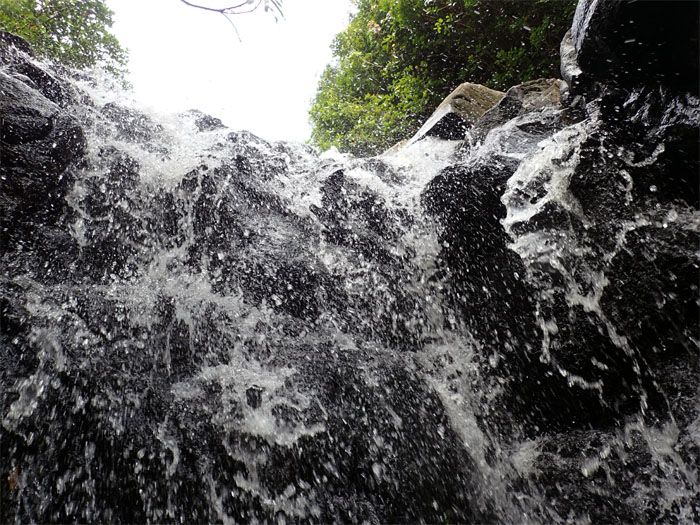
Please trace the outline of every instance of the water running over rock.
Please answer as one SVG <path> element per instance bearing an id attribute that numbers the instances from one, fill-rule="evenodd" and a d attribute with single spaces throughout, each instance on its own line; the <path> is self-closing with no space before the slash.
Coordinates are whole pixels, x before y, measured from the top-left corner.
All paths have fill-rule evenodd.
<path id="1" fill-rule="evenodd" d="M 459 142 L 425 137 L 394 153 L 369 159 L 317 155 L 306 146 L 268 141 L 223 127 L 218 119 L 194 111 L 168 118 L 144 113 L 109 82 L 33 61 L 22 42 L 3 35 L 0 77 L 2 121 L 0 328 L 0 473 L 0 517 L 3 522 L 437 522 L 698 521 L 700 436 L 698 341 L 698 129 L 700 101 L 655 61 L 653 73 L 665 83 L 652 86 L 597 75 L 576 53 L 599 37 L 613 54 L 616 42 L 588 26 L 602 4 L 582 1 L 565 47 L 563 95 L 541 104 L 522 99 L 540 88 L 532 84 L 512 91 Z"/>

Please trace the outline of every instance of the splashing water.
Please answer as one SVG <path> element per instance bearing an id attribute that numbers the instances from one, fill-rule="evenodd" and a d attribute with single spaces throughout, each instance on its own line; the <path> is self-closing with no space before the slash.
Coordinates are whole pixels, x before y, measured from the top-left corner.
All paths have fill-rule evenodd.
<path id="1" fill-rule="evenodd" d="M 680 205 L 623 218 L 602 249 L 585 232 L 602 228 L 572 189 L 586 144 L 595 133 L 595 119 L 565 125 L 544 138 L 531 127 L 542 115 L 517 117 L 464 150 L 462 142 L 424 138 L 393 154 L 369 159 L 318 155 L 305 145 L 267 142 L 246 132 L 233 132 L 213 118 L 195 111 L 168 117 L 144 112 L 119 89 L 85 77 L 63 82 L 81 97 L 66 107 L 85 131 L 88 150 L 67 172 L 73 182 L 61 200 L 64 211 L 41 240 L 5 249 L 1 289 L 3 305 L 3 412 L 2 417 L 3 521 L 364 522 L 564 522 L 628 516 L 689 522 L 697 519 L 698 466 L 688 459 L 700 446 L 700 407 L 693 392 L 683 393 L 685 421 L 646 408 L 650 379 L 640 370 L 646 363 L 606 302 L 612 266 L 639 229 L 676 224 L 681 231 L 697 231 L 698 213 Z M 502 230 L 523 267 L 515 279 L 532 290 L 534 342 L 523 344 L 506 325 L 495 343 L 480 331 L 477 294 L 469 295 L 472 276 L 463 277 L 449 259 L 478 253 L 457 250 L 442 215 L 425 212 L 428 188 L 452 169 L 471 174 L 495 165 L 509 173 L 504 180 Z M 616 423 L 532 427 L 508 411 L 513 377 L 497 372 L 527 346 L 548 372 L 564 376 L 564 390 L 579 388 L 623 414 Z M 621 357 L 592 352 L 585 366 L 567 355 L 574 311 Z M 629 364 L 630 392 L 625 412 L 608 391 L 609 373 Z M 553 207 L 568 215 L 563 227 L 542 226 L 536 219 Z M 448 191 L 459 221 L 482 211 Z M 620 175 L 619 190 L 632 202 L 632 175 Z M 627 160 L 630 170 L 663 154 L 658 145 L 647 161 Z M 523 399 L 529 411 L 538 401 Z"/>

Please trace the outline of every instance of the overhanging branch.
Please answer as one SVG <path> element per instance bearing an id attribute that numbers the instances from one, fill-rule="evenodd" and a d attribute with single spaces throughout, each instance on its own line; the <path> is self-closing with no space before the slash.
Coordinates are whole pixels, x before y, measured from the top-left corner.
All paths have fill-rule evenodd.
<path id="1" fill-rule="evenodd" d="M 235 5 L 221 8 L 217 8 L 196 4 L 186 0 L 180 0 L 185 4 L 191 7 L 200 9 L 212 12 L 216 12 L 225 15 L 233 15 L 250 13 L 258 9 L 262 2 L 262 0 L 257 0 L 257 3 L 253 7 L 247 8 L 245 7 L 251 5 L 251 2 L 245 1 Z M 272 0 L 272 3 L 275 9 L 283 16 L 280 6 L 280 0 Z M 268 2 L 266 2 L 266 11 L 268 8 Z"/>
<path id="2" fill-rule="evenodd" d="M 254 2 L 249 1 L 245 1 L 238 4 L 220 8 L 216 8 L 203 5 L 195 4 L 187 0 L 180 0 L 187 6 L 211 12 L 219 13 L 226 18 L 233 28 L 240 42 L 241 38 L 240 35 L 233 21 L 229 16 L 234 15 L 250 13 L 258 9 L 263 0 L 258 0 L 252 7 L 248 7 Z M 271 0 L 272 4 L 283 19 L 284 17 L 281 8 L 281 0 Z M 265 0 L 265 11 L 269 10 L 269 4 L 270 0 Z"/>

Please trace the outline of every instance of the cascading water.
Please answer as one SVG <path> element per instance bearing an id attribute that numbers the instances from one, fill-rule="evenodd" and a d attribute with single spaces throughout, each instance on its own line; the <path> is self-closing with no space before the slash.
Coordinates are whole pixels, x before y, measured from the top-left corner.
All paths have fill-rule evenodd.
<path id="1" fill-rule="evenodd" d="M 679 130 L 696 129 L 700 103 L 690 96 L 682 103 L 664 92 L 633 92 L 624 102 L 624 110 L 648 137 L 650 113 L 666 107 L 649 143 L 617 140 L 607 133 L 604 103 L 543 108 L 508 119 L 471 142 L 420 139 L 398 153 L 369 159 L 317 154 L 304 145 L 271 142 L 223 127 L 218 120 L 195 111 L 168 117 L 146 113 L 110 82 L 38 64 L 18 49 L 7 47 L 0 76 L 4 116 L 2 274 L 0 278 L 2 390 L 0 519 L 4 522 L 572 522 L 627 520 L 690 522 L 700 520 L 698 466 L 700 436 L 695 289 L 681 287 L 698 274 L 700 215 L 692 197 L 661 199 L 664 181 L 645 184 L 646 167 L 678 168 L 668 156 Z M 26 154 L 31 151 L 47 168 L 39 171 Z M 38 180 L 17 178 L 28 165 Z M 26 114 L 36 126 L 18 129 Z M 666 331 L 658 328 L 670 319 L 677 325 Z M 42 101 L 31 112 L 27 100 Z M 640 264 L 646 273 L 628 274 Z"/>
<path id="2" fill-rule="evenodd" d="M 60 227 L 70 236 L 67 250 L 49 254 L 36 272 L 19 267 L 5 277 L 5 301 L 18 310 L 15 336 L 8 342 L 14 358 L 3 423 L 5 461 L 13 480 L 4 508 L 19 520 L 42 521 L 206 521 L 464 519 L 478 516 L 470 455 L 455 460 L 442 451 L 463 447 L 450 427 L 436 394 L 424 383 L 416 352 L 444 338 L 438 285 L 430 282 L 436 238 L 419 216 L 419 194 L 425 182 L 448 162 L 456 143 L 423 145 L 407 156 L 386 162 L 318 158 L 307 146 L 266 142 L 246 133 L 231 132 L 215 120 L 194 112 L 165 120 L 116 103 L 125 93 L 86 82 L 74 85 L 92 101 L 74 109 L 85 130 L 87 150 L 73 172 Z"/>

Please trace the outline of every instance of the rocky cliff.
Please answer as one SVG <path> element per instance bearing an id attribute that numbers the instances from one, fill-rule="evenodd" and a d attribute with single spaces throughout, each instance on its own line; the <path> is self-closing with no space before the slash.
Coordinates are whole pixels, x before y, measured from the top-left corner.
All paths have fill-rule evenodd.
<path id="1" fill-rule="evenodd" d="M 218 119 L 193 111 L 168 119 L 144 113 L 92 76 L 35 61 L 24 42 L 8 35 L 0 37 L 0 258 L 0 473 L 0 521 L 7 522 L 514 522 L 699 522 L 700 376 L 698 324 L 700 101 L 697 97 L 698 3 L 667 3 L 582 0 L 562 48 L 562 80 L 545 80 L 513 87 L 456 140 L 424 136 L 394 153 L 371 159 L 321 158 L 305 146 L 271 142 L 223 127 Z"/>

